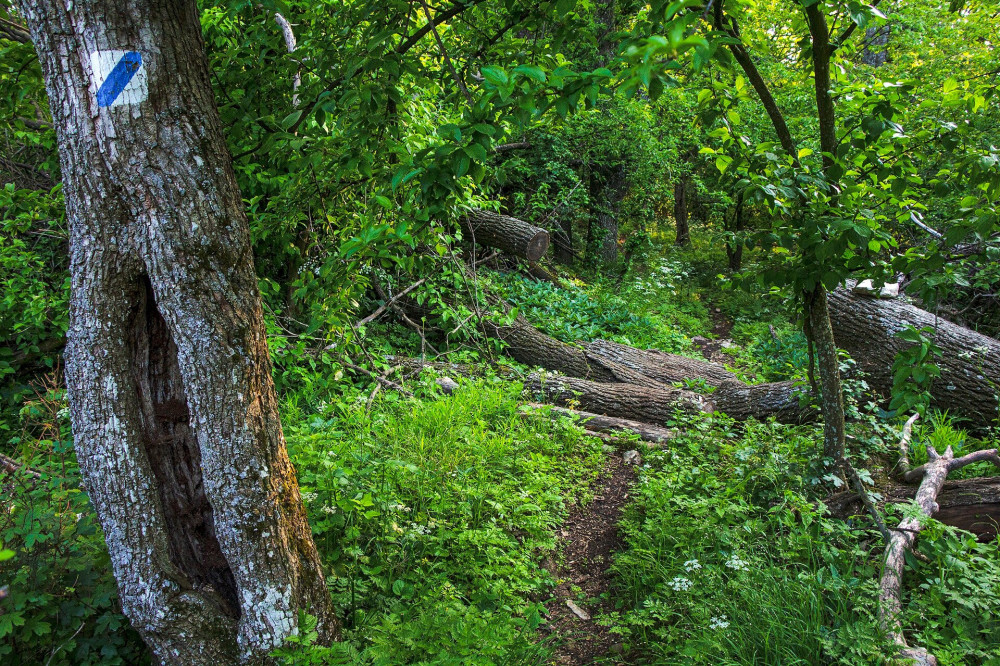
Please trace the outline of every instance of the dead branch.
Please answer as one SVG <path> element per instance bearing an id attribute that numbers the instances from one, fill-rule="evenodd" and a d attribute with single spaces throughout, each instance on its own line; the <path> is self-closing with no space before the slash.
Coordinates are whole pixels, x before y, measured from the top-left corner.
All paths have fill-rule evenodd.
<path id="1" fill-rule="evenodd" d="M 901 592 L 906 552 L 911 551 L 919 533 L 925 524 L 939 509 L 937 498 L 950 472 L 974 463 L 988 461 L 1000 467 L 1000 453 L 995 449 L 980 451 L 956 459 L 950 446 L 941 455 L 929 443 L 926 448 L 929 461 L 916 469 L 906 471 L 903 476 L 908 480 L 922 478 L 914 501 L 920 511 L 919 515 L 904 518 L 894 530 L 886 546 L 885 564 L 880 583 L 880 621 L 888 637 L 900 647 L 899 658 L 923 666 L 937 666 L 937 659 L 924 648 L 908 646 L 899 617 L 902 608 Z M 910 429 L 905 427 L 899 446 L 903 456 L 907 450 Z M 906 468 L 909 464 L 907 458 L 901 461 Z M 911 417 L 906 426 L 911 426 L 915 419 Z"/>

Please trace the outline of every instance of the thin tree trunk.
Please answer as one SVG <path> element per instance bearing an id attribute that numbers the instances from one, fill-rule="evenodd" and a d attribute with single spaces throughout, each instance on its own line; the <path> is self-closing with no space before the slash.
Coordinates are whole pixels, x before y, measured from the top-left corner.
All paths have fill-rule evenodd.
<path id="1" fill-rule="evenodd" d="M 733 218 L 732 230 L 735 235 L 734 241 L 726 244 L 726 249 L 729 269 L 734 272 L 741 271 L 744 246 L 741 232 L 745 229 L 744 216 L 743 218 L 744 206 L 744 197 L 742 192 L 738 195 Z"/>
<path id="2" fill-rule="evenodd" d="M 688 177 L 684 176 L 674 185 L 674 214 L 676 229 L 675 245 L 684 246 L 690 245 L 690 237 L 688 213 L 687 198 L 687 191 Z"/>
<path id="3" fill-rule="evenodd" d="M 820 404 L 824 422 L 824 456 L 839 463 L 843 459 L 846 443 L 846 428 L 842 386 L 839 365 L 839 358 L 830 320 L 826 289 L 820 284 L 805 296 L 805 316 L 810 340 L 814 348 L 820 373 Z"/>
<path id="4" fill-rule="evenodd" d="M 336 633 L 330 600 L 281 430 L 246 219 L 212 93 L 196 3 L 27 0 L 24 7 L 44 75 L 59 144 L 70 232 L 71 301 L 66 373 L 76 451 L 88 492 L 103 528 L 124 611 L 162 663 L 197 664 L 257 662 L 295 630 L 301 609 L 317 615 L 323 641 Z"/>

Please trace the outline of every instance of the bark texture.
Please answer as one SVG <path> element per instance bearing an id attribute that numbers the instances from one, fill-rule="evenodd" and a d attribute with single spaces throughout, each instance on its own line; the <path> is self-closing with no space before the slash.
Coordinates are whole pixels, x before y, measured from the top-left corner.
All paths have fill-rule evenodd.
<path id="1" fill-rule="evenodd" d="M 736 376 L 721 364 L 709 362 L 654 350 L 642 350 L 611 341 L 597 340 L 584 345 L 584 353 L 592 365 L 609 361 L 631 369 L 655 381 L 666 384 L 687 380 L 703 380 L 709 386 L 718 386 L 725 382 L 737 381 Z"/>
<path id="2" fill-rule="evenodd" d="M 663 423 L 672 417 L 676 410 L 691 412 L 713 412 L 712 405 L 705 397 L 693 392 L 668 387 L 658 388 L 648 388 L 626 384 L 607 384 L 569 377 L 534 373 L 525 382 L 526 390 L 556 404 L 565 405 L 577 405 L 585 411 L 655 424 Z"/>
<path id="3" fill-rule="evenodd" d="M 656 424 L 666 422 L 678 408 L 684 411 L 723 412 L 737 420 L 757 419 L 763 421 L 773 416 L 783 423 L 803 423 L 815 418 L 815 410 L 808 406 L 800 406 L 799 392 L 793 381 L 751 386 L 738 382 L 725 383 L 708 396 L 664 385 L 641 385 L 633 383 L 604 383 L 563 376 L 532 374 L 525 383 L 526 389 L 555 404 L 566 405 L 577 405 L 582 409 L 593 413 Z"/>
<path id="4" fill-rule="evenodd" d="M 839 367 L 839 357 L 832 327 L 829 310 L 828 293 L 821 283 L 812 292 L 805 295 L 805 312 L 807 332 L 814 349 L 820 373 L 820 401 L 824 422 L 824 455 L 837 461 L 844 459 L 846 444 L 846 427 L 842 386 Z"/>
<path id="5" fill-rule="evenodd" d="M 484 334 L 507 343 L 507 353 L 516 360 L 527 365 L 538 366 L 575 377 L 585 378 L 601 382 L 617 382 L 613 373 L 603 366 L 589 362 L 586 353 L 578 347 L 565 343 L 543 333 L 531 325 L 522 316 L 518 316 L 513 323 L 500 325 L 486 319 L 481 324 Z"/>
<path id="6" fill-rule="evenodd" d="M 75 445 L 86 486 L 104 530 L 124 611 L 161 662 L 183 664 L 256 663 L 296 628 L 299 609 L 318 615 L 324 640 L 335 632 L 330 601 L 280 426 L 247 223 L 213 97 L 196 3 L 27 0 L 23 5 L 44 74 L 59 145 L 70 233 L 71 299 L 66 368 Z M 139 52 L 148 84 L 148 98 L 120 106 L 98 106 L 90 54 L 101 49 Z"/>
<path id="7" fill-rule="evenodd" d="M 830 293 L 829 304 L 834 333 L 838 345 L 850 352 L 866 375 L 870 386 L 885 397 L 892 393 L 892 366 L 897 352 L 909 344 L 894 336 L 909 324 L 919 328 L 926 326 L 935 328 L 934 342 L 944 351 L 937 361 L 942 374 L 930 387 L 933 406 L 966 416 L 975 426 L 984 427 L 994 424 L 998 416 L 997 406 L 1000 387 L 1000 341 L 948 322 L 901 299 L 888 300 L 876 299 L 855 294 L 845 288 Z"/>
<path id="8" fill-rule="evenodd" d="M 464 227 L 471 233 L 471 237 L 476 243 L 497 249 L 507 254 L 536 263 L 547 251 L 550 239 L 547 231 L 516 218 L 499 214 L 491 211 L 475 209 L 466 214 L 463 220 Z"/>

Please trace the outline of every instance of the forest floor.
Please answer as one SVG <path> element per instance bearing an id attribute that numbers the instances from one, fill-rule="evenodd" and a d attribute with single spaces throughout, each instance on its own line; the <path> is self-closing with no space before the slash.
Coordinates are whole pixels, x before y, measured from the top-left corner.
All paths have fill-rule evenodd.
<path id="1" fill-rule="evenodd" d="M 559 642 L 551 663 L 573 666 L 596 663 L 604 657 L 613 658 L 620 654 L 623 648 L 620 637 L 610 631 L 610 627 L 598 622 L 600 616 L 615 609 L 610 597 L 614 580 L 609 568 L 614 552 L 622 548 L 619 527 L 622 512 L 629 500 L 630 489 L 636 477 L 633 465 L 624 461 L 620 453 L 611 453 L 596 487 L 594 499 L 584 506 L 577 506 L 570 514 L 559 533 L 563 562 L 556 562 L 551 556 L 545 563 L 545 567 L 559 583 L 555 589 L 553 599 L 547 604 L 548 620 L 540 629 Z"/>

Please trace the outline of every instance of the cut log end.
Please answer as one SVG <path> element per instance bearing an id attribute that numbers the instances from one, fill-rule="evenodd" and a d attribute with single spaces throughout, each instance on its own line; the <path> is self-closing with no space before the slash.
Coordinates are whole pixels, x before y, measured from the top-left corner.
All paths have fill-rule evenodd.
<path id="1" fill-rule="evenodd" d="M 525 258 L 530 262 L 536 262 L 544 256 L 549 246 L 550 238 L 548 231 L 540 230 L 526 243 L 525 254 Z"/>

